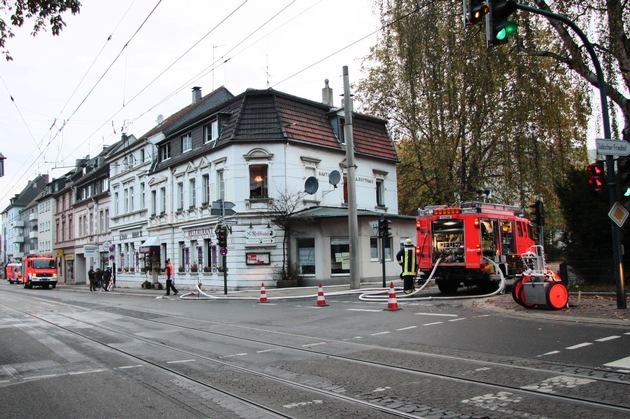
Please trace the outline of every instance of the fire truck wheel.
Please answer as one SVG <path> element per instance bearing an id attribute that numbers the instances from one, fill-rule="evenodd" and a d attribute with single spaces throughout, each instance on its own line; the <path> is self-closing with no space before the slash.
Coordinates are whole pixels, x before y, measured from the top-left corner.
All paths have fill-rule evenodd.
<path id="1" fill-rule="evenodd" d="M 514 301 L 521 305 L 523 305 L 523 304 L 520 298 L 520 292 L 522 288 L 522 283 L 523 279 L 522 277 L 517 279 L 513 282 L 511 293 Z"/>
<path id="2" fill-rule="evenodd" d="M 458 282 L 449 280 L 443 280 L 437 283 L 439 291 L 444 294 L 451 295 L 456 294 L 459 286 Z"/>
<path id="3" fill-rule="evenodd" d="M 556 282 L 547 288 L 547 292 L 546 297 L 547 302 L 550 307 L 556 310 L 566 307 L 568 300 L 568 291 L 565 286 L 561 283 Z"/>

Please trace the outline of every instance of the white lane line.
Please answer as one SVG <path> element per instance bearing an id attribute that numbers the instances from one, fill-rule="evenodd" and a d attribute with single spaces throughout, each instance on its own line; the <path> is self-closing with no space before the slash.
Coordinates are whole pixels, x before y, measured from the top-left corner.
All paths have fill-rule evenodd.
<path id="1" fill-rule="evenodd" d="M 409 326 L 407 327 L 396 329 L 396 331 L 404 331 L 413 329 L 417 327 L 418 326 Z"/>
<path id="2" fill-rule="evenodd" d="M 228 358 L 237 357 L 246 356 L 249 354 L 247 353 L 237 353 L 235 354 L 231 354 L 220 357 L 223 358 Z"/>
<path id="3" fill-rule="evenodd" d="M 564 349 L 571 350 L 577 349 L 592 345 L 592 343 L 590 342 L 584 342 L 586 343 L 582 343 L 568 347 L 567 347 Z"/>
<path id="4" fill-rule="evenodd" d="M 467 318 L 455 318 L 457 319 L 453 319 L 447 320 L 450 322 L 454 322 L 464 320 Z"/>
<path id="5" fill-rule="evenodd" d="M 384 332 L 379 332 L 371 334 L 369 335 L 372 336 L 376 336 L 381 335 L 388 334 L 391 332 L 387 331 L 382 331 Z"/>
<path id="6" fill-rule="evenodd" d="M 366 312 L 371 312 L 380 313 L 384 310 L 368 309 L 355 309 L 349 308 L 351 309 L 345 309 L 348 311 Z"/>
<path id="7" fill-rule="evenodd" d="M 429 326 L 441 324 L 444 322 L 435 322 L 431 323 L 423 324 L 423 326 Z"/>
<path id="8" fill-rule="evenodd" d="M 413 313 L 416 315 L 436 316 L 447 317 L 458 317 L 458 315 L 454 314 L 435 313 Z"/>
<path id="9" fill-rule="evenodd" d="M 603 337 L 605 338 L 596 339 L 596 342 L 604 342 L 620 338 L 622 337 L 617 335 L 611 335 L 613 336 Z"/>
<path id="10" fill-rule="evenodd" d="M 538 356 L 544 356 L 553 355 L 561 353 L 561 351 L 557 350 L 553 351 L 551 351 Z"/>
<path id="11" fill-rule="evenodd" d="M 119 369 L 125 369 L 138 368 L 144 366 L 142 365 L 131 365 L 127 366 L 123 366 L 116 368 Z"/>
<path id="12" fill-rule="evenodd" d="M 626 370 L 630 370 L 630 356 L 608 363 L 603 365 L 605 366 L 624 369 Z"/>
<path id="13" fill-rule="evenodd" d="M 195 362 L 195 360 L 193 359 L 188 359 L 186 360 L 181 360 L 167 361 L 167 364 L 186 363 L 191 362 Z"/>

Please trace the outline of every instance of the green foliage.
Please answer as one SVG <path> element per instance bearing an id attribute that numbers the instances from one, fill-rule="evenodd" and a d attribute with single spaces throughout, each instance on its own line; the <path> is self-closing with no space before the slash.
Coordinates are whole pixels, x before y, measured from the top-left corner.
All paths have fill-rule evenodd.
<path id="1" fill-rule="evenodd" d="M 0 0 L 0 53 L 2 53 L 7 61 L 13 60 L 10 54 L 6 47 L 7 39 L 14 37 L 12 27 L 22 27 L 27 20 L 33 20 L 33 25 L 31 34 L 34 36 L 42 30 L 49 26 L 53 35 L 59 35 L 61 31 L 66 25 L 62 18 L 62 14 L 69 12 L 76 14 L 80 12 L 81 3 L 77 0 Z"/>
<path id="2" fill-rule="evenodd" d="M 554 179 L 563 180 L 572 166 L 586 163 L 587 118 L 590 113 L 587 85 L 550 58 L 520 55 L 512 43 L 489 51 L 486 47 L 484 25 L 463 28 L 459 9 L 451 2 L 430 2 L 419 7 L 416 2 L 407 0 L 379 1 L 384 32 L 363 65 L 368 77 L 358 85 L 358 93 L 369 113 L 374 113 L 390 121 L 390 131 L 395 141 L 401 162 L 398 169 L 399 212 L 412 215 L 418 207 L 433 204 L 449 204 L 459 200 L 479 200 L 478 189 L 492 189 L 495 201 L 526 206 L 541 195 L 545 202 L 550 229 L 562 229 L 563 221 L 553 189 L 549 187 Z M 528 23 L 535 40 L 546 43 L 550 35 L 549 29 L 533 30 L 534 24 Z"/>

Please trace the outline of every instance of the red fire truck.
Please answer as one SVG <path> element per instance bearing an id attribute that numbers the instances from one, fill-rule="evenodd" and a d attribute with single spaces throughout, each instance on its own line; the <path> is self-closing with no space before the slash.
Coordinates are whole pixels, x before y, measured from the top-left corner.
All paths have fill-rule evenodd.
<path id="1" fill-rule="evenodd" d="M 535 243 L 531 221 L 523 217 L 518 207 L 477 202 L 466 202 L 456 206 L 431 206 L 418 210 L 416 223 L 418 263 L 421 278 L 428 278 L 437 262 L 437 267 L 433 277 L 442 293 L 455 294 L 461 285 L 466 286 L 497 287 L 500 277 L 494 270 L 495 265 L 491 261 L 497 264 L 506 278 L 513 279 L 516 274 L 524 271 L 520 255 L 528 252 Z"/>
<path id="2" fill-rule="evenodd" d="M 57 273 L 56 260 L 53 256 L 29 255 L 22 258 L 22 280 L 25 288 L 33 288 L 33 286 L 41 286 L 45 288 L 51 287 L 55 288 L 57 284 Z"/>

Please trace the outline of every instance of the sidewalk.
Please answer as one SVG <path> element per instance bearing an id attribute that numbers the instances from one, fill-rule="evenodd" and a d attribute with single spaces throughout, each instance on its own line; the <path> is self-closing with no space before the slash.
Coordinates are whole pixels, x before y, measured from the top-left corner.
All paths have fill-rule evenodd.
<path id="1" fill-rule="evenodd" d="M 569 307 L 559 310 L 540 308 L 526 309 L 515 302 L 510 293 L 485 298 L 460 300 L 470 307 L 522 317 L 575 322 L 594 323 L 630 326 L 630 309 L 618 309 L 616 295 L 612 294 L 591 295 L 583 293 L 579 295 L 572 292 L 569 296 Z M 312 298 L 315 302 L 319 287 L 294 287 L 290 288 L 265 288 L 266 298 Z M 261 293 L 260 289 L 242 290 L 228 290 L 228 295 L 224 294 L 223 288 L 215 287 L 203 287 L 203 291 L 208 294 L 221 299 L 230 298 L 245 298 L 255 300 L 259 298 Z M 327 285 L 323 287 L 325 295 L 331 297 L 338 293 L 353 293 L 358 294 L 373 289 L 383 289 L 381 283 L 363 283 L 360 290 L 350 290 L 349 285 Z M 112 290 L 111 294 L 122 294 L 158 298 L 166 296 L 164 290 L 143 289 L 139 287 L 117 287 Z M 66 285 L 62 284 L 57 287 L 66 290 L 89 293 L 89 285 Z M 440 295 L 435 287 L 431 287 L 417 296 Z M 170 298 L 175 299 L 195 290 L 179 288 L 178 296 L 171 294 Z M 398 288 L 402 287 L 402 281 L 394 281 L 394 285 Z M 400 304 L 406 301 L 402 298 L 397 298 Z M 96 291 L 105 294 L 110 292 Z"/>

